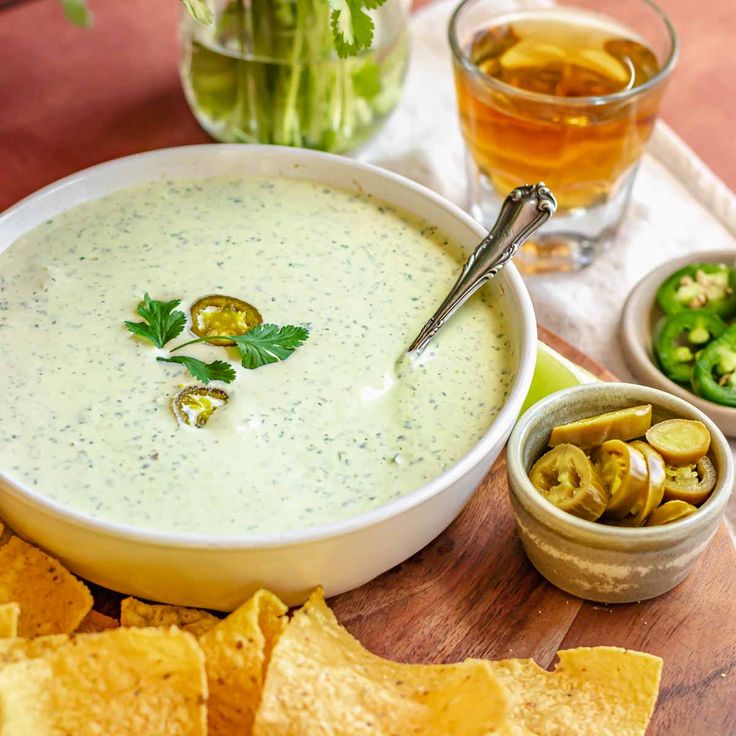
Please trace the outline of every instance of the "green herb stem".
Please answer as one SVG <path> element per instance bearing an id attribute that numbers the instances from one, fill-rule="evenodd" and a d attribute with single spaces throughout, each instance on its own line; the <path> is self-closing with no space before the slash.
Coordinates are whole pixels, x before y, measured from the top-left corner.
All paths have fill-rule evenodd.
<path id="1" fill-rule="evenodd" d="M 233 341 L 240 336 L 219 335 L 214 336 L 209 336 L 195 339 L 188 341 L 170 349 L 172 353 L 182 348 L 195 344 L 205 342 L 210 342 L 216 340 L 226 340 Z M 230 346 L 219 346 L 222 347 L 232 347 Z"/>

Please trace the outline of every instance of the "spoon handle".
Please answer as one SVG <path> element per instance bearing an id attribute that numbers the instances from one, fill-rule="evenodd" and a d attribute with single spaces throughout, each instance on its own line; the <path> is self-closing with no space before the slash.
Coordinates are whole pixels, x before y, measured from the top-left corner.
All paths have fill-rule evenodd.
<path id="1" fill-rule="evenodd" d="M 423 350 L 441 327 L 478 289 L 499 272 L 515 254 L 523 243 L 556 211 L 557 203 L 549 189 L 541 182 L 534 185 L 525 185 L 512 190 L 504 201 L 495 224 L 467 260 L 457 281 L 438 309 L 422 329 L 409 348 L 409 352 Z"/>

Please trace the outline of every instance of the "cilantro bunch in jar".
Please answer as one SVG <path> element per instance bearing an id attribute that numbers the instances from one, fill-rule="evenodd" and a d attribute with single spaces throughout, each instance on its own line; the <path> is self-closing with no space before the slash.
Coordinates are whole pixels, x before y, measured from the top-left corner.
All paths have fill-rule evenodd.
<path id="1" fill-rule="evenodd" d="M 180 68 L 182 83 L 191 109 L 204 129 L 219 141 L 266 143 L 313 148 L 339 153 L 353 149 L 373 135 L 399 101 L 408 58 L 407 10 L 404 0 L 208 0 L 209 22 L 201 22 L 184 12 L 180 26 L 182 56 Z"/>
<path id="2" fill-rule="evenodd" d="M 264 143 L 311 148 L 340 153 L 354 149 L 373 135 L 398 103 L 408 60 L 408 0 L 181 0 L 183 7 L 180 29 L 181 51 L 180 75 L 186 98 L 195 117 L 210 135 L 222 142 Z M 79 25 L 90 25 L 91 17 L 86 0 L 60 0 L 69 19 Z"/>

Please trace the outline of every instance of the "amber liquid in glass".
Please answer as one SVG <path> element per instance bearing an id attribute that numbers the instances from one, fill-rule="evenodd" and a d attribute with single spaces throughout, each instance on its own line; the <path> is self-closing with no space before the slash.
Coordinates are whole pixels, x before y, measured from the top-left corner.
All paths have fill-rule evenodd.
<path id="1" fill-rule="evenodd" d="M 543 180 L 557 197 L 560 212 L 590 207 L 607 201 L 624 173 L 638 160 L 654 126 L 662 85 L 636 93 L 636 89 L 658 74 L 659 64 L 653 51 L 633 36 L 626 36 L 626 28 L 579 12 L 530 12 L 510 17 L 476 34 L 466 52 L 477 69 L 472 72 L 456 62 L 456 82 L 461 125 L 471 156 L 501 197 L 517 185 Z M 602 97 L 631 90 L 635 93 L 599 105 L 579 98 Z M 503 82 L 507 87 L 491 84 L 487 77 Z"/>

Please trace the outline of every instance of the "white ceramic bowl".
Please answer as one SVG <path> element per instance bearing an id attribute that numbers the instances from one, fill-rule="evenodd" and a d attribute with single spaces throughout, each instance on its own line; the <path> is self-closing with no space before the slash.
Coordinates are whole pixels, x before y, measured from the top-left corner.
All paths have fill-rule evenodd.
<path id="1" fill-rule="evenodd" d="M 329 596 L 357 587 L 409 557 L 432 540 L 457 516 L 506 443 L 530 385 L 536 359 L 536 326 L 532 305 L 522 280 L 513 266 L 507 266 L 492 284 L 505 301 L 514 358 L 515 379 L 505 405 L 478 443 L 462 458 L 434 480 L 399 499 L 348 520 L 309 529 L 268 535 L 225 538 L 149 531 L 106 522 L 50 501 L 32 488 L 15 485 L 0 473 L 0 514 L 22 535 L 64 561 L 73 571 L 101 585 L 130 594 L 171 603 L 231 610 L 259 586 L 268 587 L 290 604 L 300 602 L 313 587 L 321 583 Z M 268 175 L 315 179 L 328 184 L 369 193 L 432 223 L 470 251 L 486 232 L 464 212 L 427 189 L 392 173 L 344 158 L 311 151 L 267 146 L 201 145 L 144 153 L 96 166 L 57 182 L 22 201 L 0 216 L 0 253 L 27 230 L 71 207 L 122 188 L 161 178 L 196 178 L 220 175 Z"/>
<path id="2" fill-rule="evenodd" d="M 688 401 L 712 418 L 723 432 L 730 437 L 736 437 L 736 408 L 724 406 L 699 397 L 688 388 L 671 381 L 659 368 L 654 357 L 652 344 L 655 325 L 663 315 L 656 301 L 656 294 L 659 287 L 672 273 L 692 263 L 726 263 L 733 266 L 736 262 L 736 251 L 721 250 L 695 253 L 668 262 L 653 270 L 636 285 L 628 297 L 623 310 L 620 325 L 620 338 L 627 364 L 634 376 L 643 383 L 666 391 Z"/>

